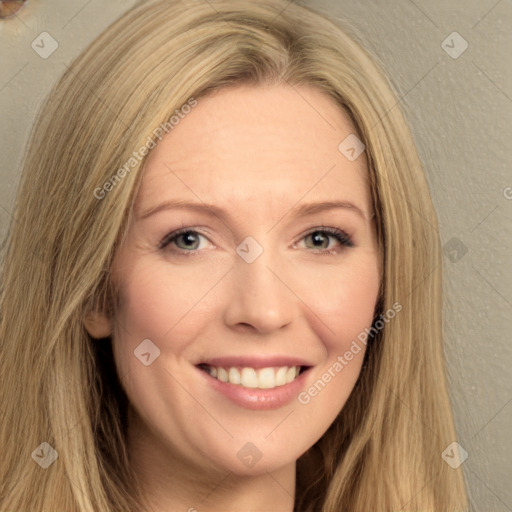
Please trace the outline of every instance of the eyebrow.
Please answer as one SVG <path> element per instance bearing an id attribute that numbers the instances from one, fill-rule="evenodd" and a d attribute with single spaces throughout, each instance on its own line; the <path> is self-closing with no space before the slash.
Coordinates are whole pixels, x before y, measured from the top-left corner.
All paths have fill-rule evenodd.
<path id="1" fill-rule="evenodd" d="M 174 209 L 184 209 L 201 213 L 224 220 L 229 217 L 228 212 L 222 208 L 212 204 L 192 202 L 184 200 L 177 200 L 167 200 L 143 212 L 138 218 L 142 220 L 162 211 Z M 370 220 L 374 216 L 369 217 L 363 210 L 356 205 L 348 201 L 326 201 L 324 202 L 316 202 L 301 204 L 288 211 L 285 216 L 289 214 L 301 217 L 334 209 L 342 209 L 353 212 L 365 220 Z"/>

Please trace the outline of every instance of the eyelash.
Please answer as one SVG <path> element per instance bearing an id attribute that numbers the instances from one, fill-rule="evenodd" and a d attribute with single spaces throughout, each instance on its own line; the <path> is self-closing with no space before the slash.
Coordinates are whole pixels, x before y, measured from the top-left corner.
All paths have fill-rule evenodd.
<path id="1" fill-rule="evenodd" d="M 302 237 L 304 238 L 315 233 L 320 233 L 327 234 L 334 238 L 343 246 L 347 248 L 351 248 L 355 246 L 348 234 L 340 229 L 327 227 L 322 227 L 311 230 Z M 159 245 L 159 249 L 163 250 L 164 249 L 173 242 L 181 235 L 188 233 L 196 234 L 207 238 L 206 236 L 191 228 L 184 228 L 166 235 Z M 336 254 L 336 251 L 332 249 L 320 249 L 316 250 L 312 249 L 311 252 L 321 255 L 329 255 Z M 180 256 L 190 256 L 195 253 L 200 251 L 194 250 L 189 251 L 178 249 L 172 252 Z"/>

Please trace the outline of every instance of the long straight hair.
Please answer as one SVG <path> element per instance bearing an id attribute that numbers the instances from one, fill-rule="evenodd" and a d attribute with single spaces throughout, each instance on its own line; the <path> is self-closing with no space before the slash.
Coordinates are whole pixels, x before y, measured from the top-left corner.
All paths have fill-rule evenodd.
<path id="1" fill-rule="evenodd" d="M 325 434 L 297 461 L 296 512 L 463 511 L 468 507 L 461 468 L 451 469 L 440 454 L 456 438 L 446 378 L 441 325 L 441 257 L 437 220 L 422 167 L 396 95 L 377 62 L 349 32 L 311 10 L 283 0 L 242 1 L 232 0 L 150 0 L 137 5 L 101 34 L 68 69 L 49 96 L 37 120 L 26 155 L 2 267 L 0 307 L 1 378 L 0 397 L 0 512 L 24 511 L 113 512 L 144 510 L 142 493 L 135 478 L 126 447 L 126 397 L 115 371 L 109 340 L 94 343 L 83 326 L 84 315 L 100 307 L 111 310 L 117 296 L 109 276 L 113 255 L 126 230 L 143 171 L 144 159 L 129 160 L 191 97 L 198 101 L 211 91 L 239 84 L 311 85 L 333 98 L 351 118 L 366 151 L 383 271 L 376 319 L 398 301 L 402 311 L 370 340 L 359 380 L 342 411 Z M 44 441 L 57 451 L 59 459 L 44 471 L 30 455 Z M 117 172 L 127 161 L 131 163 L 124 173 Z"/>

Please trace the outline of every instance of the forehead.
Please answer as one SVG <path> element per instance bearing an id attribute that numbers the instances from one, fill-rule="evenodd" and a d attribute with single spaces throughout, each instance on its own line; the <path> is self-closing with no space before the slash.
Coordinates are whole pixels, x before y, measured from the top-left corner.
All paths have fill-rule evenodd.
<path id="1" fill-rule="evenodd" d="M 240 86 L 224 88 L 198 100 L 198 104 L 157 145 L 148 156 L 135 210 L 139 212 L 152 207 L 157 201 L 183 197 L 215 203 L 241 206 L 256 203 L 270 207 L 277 206 L 284 201 L 289 206 L 307 194 L 309 200 L 350 198 L 359 200 L 361 207 L 369 209 L 369 192 L 365 153 L 354 161 L 349 161 L 337 148 L 345 138 L 356 131 L 348 115 L 325 93 L 313 87 L 280 85 L 276 86 Z"/>

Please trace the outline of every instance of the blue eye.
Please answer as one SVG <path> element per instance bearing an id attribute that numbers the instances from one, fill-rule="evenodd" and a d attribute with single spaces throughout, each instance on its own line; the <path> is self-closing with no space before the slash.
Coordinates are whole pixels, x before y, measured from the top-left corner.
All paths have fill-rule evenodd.
<path id="1" fill-rule="evenodd" d="M 306 245 L 307 247 L 313 249 L 313 252 L 321 254 L 333 254 L 338 251 L 329 248 L 330 239 L 335 239 L 341 246 L 348 247 L 354 247 L 352 240 L 345 232 L 336 228 L 321 227 L 309 232 L 301 239 L 306 240 L 310 237 L 313 243 L 313 247 Z M 192 229 L 185 228 L 168 234 L 162 241 L 159 246 L 160 249 L 164 249 L 172 244 L 178 249 L 173 252 L 179 255 L 191 255 L 197 253 L 201 237 L 207 239 L 205 236 Z"/>

